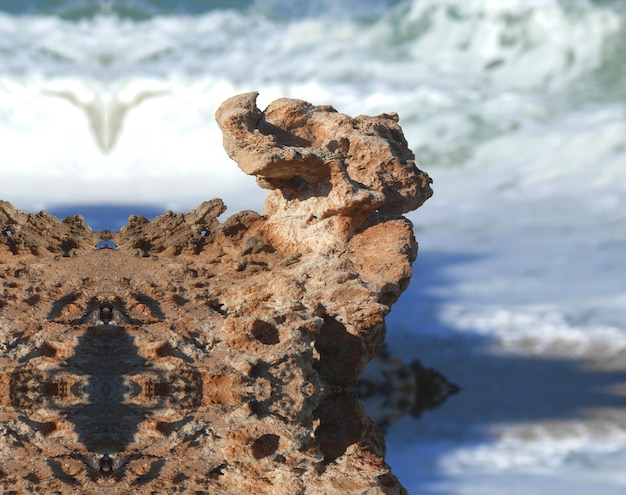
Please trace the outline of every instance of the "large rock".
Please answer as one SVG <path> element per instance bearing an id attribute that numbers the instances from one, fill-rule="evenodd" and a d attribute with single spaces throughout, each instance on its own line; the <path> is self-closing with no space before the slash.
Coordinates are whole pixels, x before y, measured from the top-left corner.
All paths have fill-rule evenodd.
<path id="1" fill-rule="evenodd" d="M 278 246 L 299 252 L 342 249 L 367 217 L 375 213 L 398 215 L 415 209 L 432 195 L 429 177 L 416 168 L 413 154 L 408 147 L 395 114 L 386 114 L 376 117 L 361 116 L 354 118 L 339 113 L 330 106 L 314 106 L 304 101 L 284 98 L 275 101 L 262 113 L 256 106 L 257 93 L 248 93 L 228 99 L 217 111 L 216 119 L 224 135 L 224 148 L 246 174 L 257 176 L 260 185 L 271 190 L 265 202 L 266 225 L 265 234 Z"/>
<path id="2" fill-rule="evenodd" d="M 216 218 L 226 210 L 221 200 L 210 200 L 187 214 L 165 213 L 151 221 L 134 215 L 120 232 L 93 232 L 79 216 L 61 221 L 46 213 L 26 214 L 0 201 L 0 430 L 0 483 L 6 493 L 183 493 L 258 494 L 406 493 L 384 462 L 384 438 L 346 387 L 355 385 L 365 365 L 381 347 L 385 334 L 384 317 L 409 281 L 417 249 L 410 221 L 399 215 L 417 207 L 431 195 L 429 177 L 417 169 L 394 115 L 350 118 L 328 107 L 317 107 L 298 100 L 281 99 L 259 112 L 254 93 L 228 99 L 216 113 L 226 148 L 244 172 L 256 175 L 260 184 L 270 190 L 263 215 L 242 211 L 222 223 Z M 96 248 L 101 239 L 116 247 Z"/>

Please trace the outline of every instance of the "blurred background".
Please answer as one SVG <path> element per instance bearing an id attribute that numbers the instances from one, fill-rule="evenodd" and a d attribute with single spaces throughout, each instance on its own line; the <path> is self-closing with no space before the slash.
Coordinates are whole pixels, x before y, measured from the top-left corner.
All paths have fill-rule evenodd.
<path id="1" fill-rule="evenodd" d="M 231 214 L 242 209 L 262 210 L 265 193 L 225 155 L 213 114 L 222 101 L 237 93 L 258 90 L 260 109 L 281 95 L 332 106 L 350 115 L 396 112 L 420 167 L 432 176 L 435 195 L 419 210 L 410 214 L 421 247 L 411 284 L 388 318 L 387 360 L 409 364 L 418 360 L 462 389 L 439 407 L 414 416 L 391 400 L 370 404 L 370 412 L 385 424 L 389 463 L 411 494 L 623 494 L 626 485 L 626 249 L 626 0 L 241 0 L 237 1 L 167 0 L 0 0 L 0 197 L 29 212 L 45 208 L 61 216 L 82 213 L 96 230 L 121 227 L 130 212 L 153 216 L 166 209 L 184 212 L 213 197 L 223 198 Z"/>

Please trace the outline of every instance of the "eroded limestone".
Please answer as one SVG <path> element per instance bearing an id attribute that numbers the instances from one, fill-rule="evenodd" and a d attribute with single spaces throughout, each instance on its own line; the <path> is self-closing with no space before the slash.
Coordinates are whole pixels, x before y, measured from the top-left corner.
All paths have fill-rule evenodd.
<path id="1" fill-rule="evenodd" d="M 241 212 L 220 223 L 218 217 L 226 210 L 221 200 L 210 200 L 185 215 L 167 212 L 151 221 L 134 215 L 119 232 L 93 232 L 79 216 L 61 221 L 46 213 L 27 214 L 0 202 L 0 343 L 2 350 L 0 365 L 0 482 L 7 493 L 234 493 L 317 494 L 340 493 L 405 493 L 384 462 L 384 440 L 347 387 L 355 385 L 365 365 L 382 346 L 385 334 L 384 318 L 409 281 L 417 247 L 410 222 L 400 215 L 421 205 L 431 194 L 429 176 L 418 170 L 394 115 L 350 118 L 328 107 L 316 107 L 300 100 L 279 99 L 261 113 L 253 93 L 231 98 L 216 112 L 227 152 L 246 173 L 256 175 L 261 186 L 269 189 L 264 214 Z M 104 239 L 117 247 L 95 248 Z"/>

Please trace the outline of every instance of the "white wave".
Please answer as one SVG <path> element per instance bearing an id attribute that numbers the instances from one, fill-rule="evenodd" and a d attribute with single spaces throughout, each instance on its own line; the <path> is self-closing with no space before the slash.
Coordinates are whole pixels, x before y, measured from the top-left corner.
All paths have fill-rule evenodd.
<path id="1" fill-rule="evenodd" d="M 583 495 L 588 493 L 621 494 L 626 486 L 624 471 L 626 464 L 626 427 L 623 410 L 596 411 L 586 419 L 495 425 L 481 441 L 466 439 L 450 440 L 442 430 L 439 441 L 416 439 L 410 448 L 400 440 L 400 448 L 394 444 L 386 459 L 394 468 L 395 473 L 411 493 L 447 493 L 456 495 L 517 494 L 533 493 L 539 495 L 570 494 Z M 411 428 L 411 424 L 404 424 L 403 429 Z"/>
<path id="2" fill-rule="evenodd" d="M 487 336 L 492 339 L 492 348 L 497 351 L 504 351 L 522 355 L 576 359 L 585 359 L 606 366 L 617 360 L 622 367 L 626 356 L 626 327 L 584 322 L 578 322 L 575 315 L 567 317 L 562 313 L 562 309 L 548 306 L 502 307 L 493 307 L 471 308 L 451 305 L 442 310 L 442 319 L 447 325 L 460 331 L 468 331 L 475 334 Z M 579 308 L 580 314 L 590 311 Z"/>
<path id="3" fill-rule="evenodd" d="M 409 9 L 403 29 L 420 33 L 412 47 L 414 58 L 424 58 L 424 54 L 433 54 L 424 61 L 436 73 L 474 75 L 481 79 L 510 87 L 523 88 L 550 86 L 555 84 L 559 87 L 597 66 L 602 57 L 608 40 L 622 29 L 621 16 L 608 9 L 595 8 L 585 2 L 568 2 L 513 0 L 497 2 L 486 0 L 473 0 L 462 2 L 448 1 L 414 1 Z"/>
<path id="4" fill-rule="evenodd" d="M 167 81 L 140 79 L 125 81 L 115 91 L 101 92 L 95 81 L 55 79 L 21 86 L 12 81 L 1 81 L 0 106 L 6 98 L 10 110 L 7 114 L 8 125 L 0 126 L 0 138 L 5 158 L 0 165 L 0 194 L 20 207 L 28 209 L 40 208 L 59 203 L 150 203 L 178 209 L 191 208 L 207 198 L 223 197 L 232 212 L 241 209 L 261 209 L 264 193 L 254 183 L 254 179 L 244 175 L 223 151 L 220 133 L 213 116 L 220 102 L 237 91 L 226 81 L 202 81 L 185 86 Z"/>
<path id="5" fill-rule="evenodd" d="M 503 488 L 511 483 L 519 488 L 521 493 L 530 489 L 532 493 L 591 493 L 619 493 L 626 488 L 626 478 L 623 474 L 623 469 L 626 465 L 626 429 L 623 420 L 615 422 L 607 419 L 596 418 L 583 421 L 578 421 L 509 425 L 493 432 L 495 441 L 477 446 L 460 448 L 443 456 L 440 462 L 440 469 L 453 479 L 466 484 L 468 479 L 475 479 L 479 482 L 474 485 L 474 490 L 458 487 L 452 492 L 457 494 L 483 493 L 484 486 Z M 532 488 L 535 479 L 540 482 L 535 492 Z M 567 483 L 568 479 L 573 482 L 570 488 Z M 515 493 L 506 488 L 504 492 Z"/>
<path id="6" fill-rule="evenodd" d="M 0 138 L 11 161 L 0 164 L 3 196 L 22 205 L 91 199 L 96 202 L 146 201 L 151 193 L 161 201 L 189 206 L 203 197 L 224 194 L 225 188 L 245 188 L 251 184 L 224 155 L 212 114 L 223 99 L 241 91 L 261 90 L 260 106 L 279 96 L 302 98 L 320 104 L 330 103 L 349 114 L 398 111 L 408 139 L 424 169 L 441 164 L 502 164 L 503 172 L 489 174 L 494 190 L 514 183 L 513 193 L 549 181 L 548 193 L 566 175 L 577 195 L 588 164 L 598 158 L 591 182 L 610 190 L 625 177 L 619 165 L 626 152 L 619 147 L 624 130 L 623 107 L 617 104 L 573 111 L 558 91 L 601 65 L 607 45 L 623 29 L 619 12 L 578 1 L 567 7 L 559 1 L 528 2 L 450 1 L 418 0 L 399 4 L 376 19 L 327 15 L 272 19 L 261 15 L 265 3 L 245 13 L 221 10 L 197 16 L 162 16 L 138 23 L 105 15 L 74 23 L 51 17 L 0 15 Z M 482 185 L 473 171 L 459 175 L 458 182 L 473 184 L 472 191 L 481 196 Z M 179 180 L 175 190 L 162 187 L 174 176 L 194 177 L 192 187 Z M 140 176 L 145 183 L 145 194 L 130 186 Z M 234 192 L 228 203 L 241 203 L 240 195 Z M 544 149 L 547 128 L 552 146 Z M 254 201 L 258 210 L 263 194 L 257 194 Z M 98 187 L 106 180 L 115 187 Z"/>

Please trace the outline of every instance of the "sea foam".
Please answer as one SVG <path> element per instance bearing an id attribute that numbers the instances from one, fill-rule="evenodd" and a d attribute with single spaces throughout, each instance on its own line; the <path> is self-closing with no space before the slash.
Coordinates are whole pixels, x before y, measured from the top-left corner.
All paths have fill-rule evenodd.
<path id="1" fill-rule="evenodd" d="M 562 157 L 530 159 L 483 155 L 515 146 L 531 149 L 547 119 L 584 119 L 588 112 L 584 107 L 579 116 L 569 113 L 577 85 L 583 85 L 612 53 L 610 47 L 623 31 L 620 13 L 578 2 L 567 8 L 557 2 L 447 2 L 419 1 L 386 5 L 387 10 L 371 17 L 317 15 L 296 9 L 290 17 L 267 17 L 278 6 L 259 1 L 246 12 L 216 10 L 195 16 L 178 15 L 158 16 L 139 22 L 104 14 L 74 22 L 47 16 L 0 16 L 0 60 L 4 68 L 0 77 L 0 137 L 10 157 L 19 157 L 19 168 L 5 163 L 2 172 L 7 198 L 26 208 L 45 205 L 66 201 L 119 202 L 146 201 L 150 193 L 134 189 L 132 178 L 151 182 L 150 190 L 169 204 L 191 209 L 201 198 L 222 194 L 233 186 L 248 184 L 223 153 L 212 115 L 221 101 L 234 93 L 259 89 L 261 107 L 278 96 L 302 98 L 317 104 L 331 103 L 347 114 L 398 111 L 411 146 L 424 167 L 460 165 L 476 160 L 480 167 L 497 160 L 515 181 L 517 160 L 537 169 L 531 176 L 551 175 L 563 162 Z M 619 151 L 619 137 L 623 129 L 623 105 L 615 104 L 596 111 L 615 114 L 613 129 L 592 128 L 608 142 L 602 149 Z M 569 149 L 588 146 L 580 139 L 572 140 L 570 127 L 556 123 L 551 142 L 567 141 Z M 226 198 L 233 208 L 260 207 L 262 195 L 246 203 L 240 195 Z M 612 181 L 616 174 L 595 170 L 596 181 Z M 59 176 L 72 175 L 71 188 L 79 193 L 71 196 Z M 569 166 L 581 168 L 586 162 L 575 159 Z M 187 181 L 177 182 L 173 176 L 187 175 Z M 107 178 L 113 187 L 97 187 Z M 618 151 L 614 163 L 624 158 Z M 27 188 L 25 176 L 33 178 Z"/>

